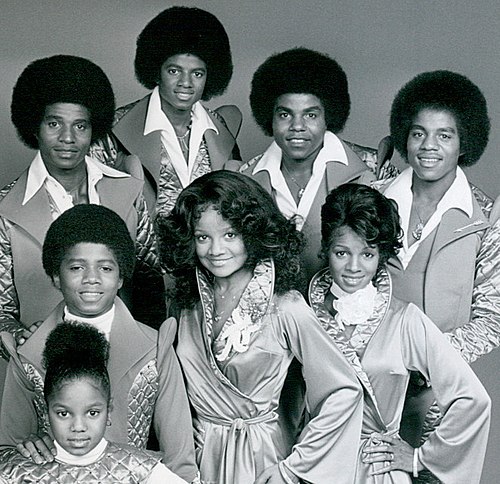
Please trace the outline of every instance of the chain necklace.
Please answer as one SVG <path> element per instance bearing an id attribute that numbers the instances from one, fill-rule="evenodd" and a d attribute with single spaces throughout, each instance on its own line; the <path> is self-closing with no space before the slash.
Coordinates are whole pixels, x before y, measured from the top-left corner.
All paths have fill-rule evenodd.
<path id="1" fill-rule="evenodd" d="M 415 211 L 419 220 L 414 229 L 411 233 L 412 237 L 418 242 L 421 238 L 425 223 L 424 222 L 424 221 L 420 215 L 418 210 L 416 206 L 414 206 Z"/>
<path id="2" fill-rule="evenodd" d="M 297 196 L 299 203 L 304 193 L 307 186 L 308 180 L 304 186 L 303 186 L 297 182 L 297 181 L 287 168 L 285 163 L 281 163 L 284 170 L 288 176 L 291 180 L 297 187 L 299 189 L 297 195 Z"/>
<path id="3" fill-rule="evenodd" d="M 181 136 L 176 136 L 178 140 L 181 150 L 185 159 L 188 160 L 189 154 L 189 137 L 191 130 L 191 124 L 188 125 L 188 126 L 185 134 Z"/>

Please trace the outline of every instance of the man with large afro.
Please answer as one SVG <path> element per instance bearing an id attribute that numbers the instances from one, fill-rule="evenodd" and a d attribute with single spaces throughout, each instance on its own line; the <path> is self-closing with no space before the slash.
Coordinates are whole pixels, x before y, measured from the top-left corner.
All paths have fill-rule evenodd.
<path id="1" fill-rule="evenodd" d="M 255 72 L 251 85 L 250 102 L 254 118 L 266 135 L 274 137 L 274 141 L 266 151 L 242 166 L 240 171 L 254 178 L 274 197 L 282 213 L 288 217 L 297 216 L 297 227 L 306 234 L 307 245 L 303 257 L 303 268 L 307 281 L 322 267 L 323 263 L 319 257 L 321 237 L 320 230 L 320 209 L 328 193 L 338 185 L 348 182 L 368 183 L 374 179 L 374 174 L 369 168 L 375 169 L 376 151 L 342 141 L 337 135 L 344 127 L 350 111 L 350 100 L 346 74 L 338 63 L 327 55 L 301 47 L 272 55 Z"/>
<path id="2" fill-rule="evenodd" d="M 398 92 L 392 104 L 390 121 L 391 135 L 395 146 L 409 165 L 383 192 L 397 203 L 404 232 L 403 247 L 397 257 L 389 267 L 396 296 L 420 307 L 443 332 L 449 333 L 453 344 L 468 361 L 473 361 L 500 345 L 499 323 L 500 319 L 500 281 L 498 241 L 500 237 L 500 221 L 490 215 L 492 200 L 480 190 L 470 184 L 461 166 L 471 166 L 478 161 L 487 144 L 490 127 L 486 101 L 480 89 L 464 75 L 444 70 L 438 70 L 417 75 Z M 414 445 L 420 445 L 422 426 L 426 411 L 433 399 L 432 390 L 425 388 L 425 378 L 415 378 L 409 390 L 413 398 L 409 399 L 402 424 L 402 435 Z"/>
<path id="3" fill-rule="evenodd" d="M 33 323 L 44 318 L 61 300 L 61 294 L 53 286 L 43 270 L 41 259 L 43 239 L 52 221 L 74 205 L 92 203 L 106 206 L 117 212 L 126 223 L 131 236 L 135 242 L 137 265 L 133 293 L 129 284 L 123 294 L 131 305 L 135 316 L 147 324 L 160 325 L 164 318 L 164 285 L 155 250 L 151 222 L 142 193 L 143 182 L 127 174 L 101 164 L 87 155 L 91 142 L 110 130 L 114 112 L 114 96 L 110 82 L 99 66 L 84 58 L 67 55 L 56 55 L 31 62 L 21 73 L 13 90 L 11 109 L 12 119 L 22 141 L 37 151 L 32 162 L 20 176 L 0 191 L 0 330 L 12 333 L 22 342 L 24 333 Z"/>
<path id="4" fill-rule="evenodd" d="M 225 92 L 233 72 L 232 58 L 228 36 L 221 22 L 212 14 L 199 8 L 175 6 L 164 10 L 149 22 L 138 37 L 135 61 L 135 72 L 138 81 L 152 92 L 140 100 L 117 109 L 113 130 L 105 139 L 93 146 L 92 151 L 97 158 L 104 163 L 130 173 L 135 174 L 123 160 L 123 155 L 136 155 L 142 163 L 142 170 L 138 174 L 146 180 L 145 195 L 151 212 L 167 215 L 172 209 L 180 191 L 193 180 L 210 171 L 221 169 L 229 159 L 239 159 L 239 151 L 235 141 L 241 125 L 241 113 L 236 106 L 223 106 L 214 111 L 203 106 L 200 101 L 206 101 Z"/>

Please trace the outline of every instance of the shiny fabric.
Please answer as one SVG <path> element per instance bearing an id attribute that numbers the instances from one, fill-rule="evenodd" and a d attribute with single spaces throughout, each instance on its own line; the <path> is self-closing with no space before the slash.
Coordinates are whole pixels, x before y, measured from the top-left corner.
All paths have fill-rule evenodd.
<path id="1" fill-rule="evenodd" d="M 364 446 L 376 443 L 379 435 L 397 436 L 405 397 L 411 371 L 419 371 L 431 382 L 438 403 L 443 415 L 440 425 L 420 448 L 422 464 L 446 484 L 470 484 L 479 483 L 487 443 L 490 415 L 490 399 L 476 376 L 439 330 L 415 305 L 402 302 L 392 296 L 389 276 L 383 273 L 377 282 L 377 288 L 385 297 L 375 309 L 365 328 L 357 326 L 349 339 L 324 305 L 324 299 L 332 281 L 327 269 L 316 275 L 311 282 L 310 291 L 311 304 L 323 327 L 342 350 L 355 370 L 365 389 L 365 401 L 363 427 L 358 457 L 356 484 L 411 484 L 410 475 L 402 471 L 393 471 L 377 476 L 370 476 L 370 472 L 381 467 L 383 463 L 365 464 L 361 461 Z"/>
<path id="2" fill-rule="evenodd" d="M 91 484 L 146 483 L 154 468 L 161 459 L 161 454 L 140 450 L 135 448 L 108 442 L 105 452 L 96 462 L 83 466 L 66 464 L 58 461 L 42 464 L 36 464 L 30 459 L 25 458 L 15 449 L 8 449 L 0 451 L 0 483 L 3 479 L 10 484 L 52 484 L 56 482 L 60 484 L 69 484 L 80 483 Z"/>
<path id="3" fill-rule="evenodd" d="M 120 443 L 145 448 L 152 422 L 161 450 L 164 454 L 164 463 L 174 472 L 189 482 L 193 480 L 197 471 L 194 461 L 194 449 L 188 403 L 181 372 L 173 347 L 176 330 L 175 323 L 162 325 L 160 332 L 134 321 L 123 302 L 116 297 L 115 304 L 115 315 L 110 335 L 110 354 L 108 365 L 113 405 L 110 415 L 111 425 L 106 428 L 106 439 Z M 7 375 L 0 416 L 0 445 L 15 445 L 32 433 L 46 432 L 48 428 L 47 410 L 43 394 L 44 369 L 42 364 L 41 351 L 50 332 L 63 318 L 64 303 L 61 303 L 23 345 L 16 347 L 11 335 L 2 335 L 11 354 L 7 370 Z"/>
<path id="4" fill-rule="evenodd" d="M 257 476 L 267 468 L 283 460 L 285 467 L 298 477 L 308 482 L 322 484 L 333 482 L 351 484 L 353 480 L 362 411 L 360 387 L 351 368 L 320 325 L 300 294 L 294 291 L 279 295 L 274 294 L 274 269 L 271 260 L 258 265 L 235 310 L 243 313 L 242 319 L 259 328 L 251 334 L 249 346 L 245 349 L 235 347 L 223 361 L 216 361 L 215 354 L 222 342 L 211 335 L 213 312 L 213 287 L 202 273 L 197 274 L 201 300 L 192 310 L 183 309 L 179 323 L 177 352 L 186 379 L 188 395 L 194 414 L 195 443 L 202 484 L 253 483 Z M 306 400 L 311 419 L 304 429 L 298 443 L 291 449 L 295 441 L 294 429 L 287 428 L 279 414 L 279 399 L 288 368 L 294 356 L 302 363 L 304 378 L 307 384 Z M 237 324 L 229 318 L 221 332 L 227 327 Z M 240 332 L 246 331 L 243 323 Z"/>

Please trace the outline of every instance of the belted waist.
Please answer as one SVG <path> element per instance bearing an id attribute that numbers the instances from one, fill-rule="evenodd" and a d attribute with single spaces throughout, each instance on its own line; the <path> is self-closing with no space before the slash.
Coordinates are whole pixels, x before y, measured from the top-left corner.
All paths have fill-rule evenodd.
<path id="1" fill-rule="evenodd" d="M 220 416 L 215 417 L 204 415 L 197 415 L 197 418 L 201 421 L 203 421 L 218 425 L 226 426 L 231 428 L 235 430 L 241 430 L 248 426 L 262 423 L 276 421 L 278 417 L 277 413 L 273 411 L 267 413 L 259 415 L 255 417 L 249 418 L 241 418 L 239 417 L 232 420 L 228 418 Z"/>

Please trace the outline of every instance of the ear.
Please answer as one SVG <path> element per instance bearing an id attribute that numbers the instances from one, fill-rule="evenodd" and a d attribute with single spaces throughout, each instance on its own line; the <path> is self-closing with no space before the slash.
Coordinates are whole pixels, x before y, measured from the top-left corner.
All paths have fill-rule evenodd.
<path id="1" fill-rule="evenodd" d="M 61 290 L 60 278 L 59 274 L 56 274 L 52 276 L 52 281 L 54 286 L 59 290 Z"/>
<path id="2" fill-rule="evenodd" d="M 123 284 L 123 277 L 120 277 L 118 285 L 118 290 L 122 288 Z"/>
<path id="3" fill-rule="evenodd" d="M 108 404 L 108 410 L 106 426 L 111 426 L 111 419 L 110 415 L 113 409 L 113 401 L 111 397 L 110 400 Z"/>

